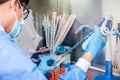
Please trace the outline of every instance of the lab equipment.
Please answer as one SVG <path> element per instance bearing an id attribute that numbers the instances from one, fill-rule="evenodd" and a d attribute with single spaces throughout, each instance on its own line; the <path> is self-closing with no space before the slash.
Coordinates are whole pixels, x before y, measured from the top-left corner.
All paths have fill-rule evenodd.
<path id="1" fill-rule="evenodd" d="M 46 43 L 46 47 L 48 47 L 49 49 L 50 45 L 50 24 L 49 17 L 48 16 L 44 16 L 44 21 L 43 21 L 45 29 L 45 33 Z"/>
<path id="2" fill-rule="evenodd" d="M 72 79 L 72 80 L 79 80 L 79 79 L 83 79 L 84 80 L 85 79 L 85 76 L 86 74 L 85 75 L 83 74 L 83 76 L 82 77 L 78 76 L 79 74 L 77 75 L 77 74 L 75 74 L 77 76 L 77 78 L 75 76 L 73 76 L 71 78 L 70 73 L 73 73 L 68 71 L 71 71 L 73 68 L 78 68 L 77 66 L 74 65 L 71 65 L 71 64 L 65 64 L 64 65 L 62 64 L 60 65 L 60 68 L 58 68 L 56 70 L 49 71 L 49 73 L 46 74 L 45 76 L 46 76 L 46 77 L 48 80 L 71 80 Z M 88 74 L 88 80 L 92 80 L 90 79 L 91 77 L 92 72 L 89 71 L 87 73 Z M 67 74 L 65 74 L 66 72 Z M 82 72 L 81 72 L 82 75 Z M 87 79 L 87 76 L 86 76 Z M 84 77 L 84 78 L 81 78 Z M 78 69 L 80 71 L 80 70 Z M 67 74 L 69 74 L 67 75 Z M 75 69 L 74 69 L 75 70 Z M 77 69 L 76 69 L 77 70 Z M 78 72 L 78 71 L 77 71 Z M 68 72 L 68 73 L 67 72 Z M 79 72 L 80 73 L 80 72 Z M 64 74 L 65 74 L 65 75 Z"/>
<path id="3" fill-rule="evenodd" d="M 49 74 L 45 76 L 47 77 L 48 75 L 49 77 L 50 75 L 49 80 L 59 80 L 59 79 L 63 74 L 67 72 L 67 67 L 66 69 L 63 65 L 63 67 L 58 68 L 55 70 L 49 71 Z"/>
<path id="4" fill-rule="evenodd" d="M 118 25 L 117 29 L 115 29 L 113 34 L 116 38 L 116 51 L 113 55 L 113 69 L 117 71 L 118 73 L 120 70 L 120 61 L 119 63 L 120 59 L 120 46 L 119 48 L 120 44 L 120 23 L 118 23 Z M 119 70 L 119 71 L 118 72 L 118 70 Z"/>
<path id="5" fill-rule="evenodd" d="M 42 36 L 46 39 L 43 40 L 47 41 L 42 44 L 46 43 L 46 45 L 45 46 L 49 48 L 50 48 L 51 42 L 51 29 L 50 20 L 48 16 L 50 15 L 45 16 L 47 15 L 42 16 L 44 17 L 43 21 L 42 26 L 44 29 L 43 33 L 41 33 L 46 35 Z M 45 30 L 45 33 L 44 32 Z M 44 36 L 45 36 L 46 37 L 44 37 Z"/>
<path id="6" fill-rule="evenodd" d="M 55 44 L 57 40 L 62 32 L 62 30 L 63 30 L 66 23 L 67 18 L 65 17 L 67 16 L 64 12 L 64 14 L 59 16 L 59 22 L 57 23 L 59 23 L 57 27 L 57 31 L 55 39 Z"/>
<path id="7" fill-rule="evenodd" d="M 105 74 L 96 76 L 95 79 L 96 80 L 104 80 L 102 79 L 107 80 L 119 80 L 119 78 L 118 78 L 114 76 L 113 77 L 112 64 L 112 55 L 111 51 L 112 53 L 111 48 L 111 37 L 110 35 L 107 43 L 107 47 L 106 50 L 107 48 L 106 53 L 106 60 L 105 64 L 106 62 L 105 67 Z"/>
<path id="8" fill-rule="evenodd" d="M 84 50 L 87 45 L 89 41 L 94 35 L 95 33 L 94 32 L 90 32 L 85 38 L 83 38 L 77 43 L 68 51 L 63 54 L 64 55 L 59 56 L 59 57 L 56 62 L 56 63 L 52 65 L 58 65 L 56 66 L 60 65 L 60 62 L 61 64 L 64 60 L 65 56 L 75 49 L 76 47 L 80 46 L 81 42 L 84 42 L 82 41 L 86 40 L 83 44 L 83 48 Z M 111 28 L 110 25 L 111 27 L 112 17 L 105 17 L 105 19 L 104 17 L 98 25 L 101 29 L 102 26 L 102 28 L 100 32 L 103 32 L 104 31 L 105 32 L 101 35 L 108 36 L 109 34 L 109 32 Z M 99 30 L 95 27 L 97 30 L 97 31 Z M 108 27 L 108 29 L 106 28 L 104 27 Z M 104 28 L 105 28 L 105 29 L 104 30 Z M 102 30 L 103 28 L 103 31 Z M 109 30 L 109 31 L 108 32 L 108 30 Z M 99 34 L 100 36 L 100 33 Z"/>
<path id="9" fill-rule="evenodd" d="M 55 42 L 55 38 L 57 27 L 58 20 L 57 22 L 58 18 L 57 20 L 57 14 L 58 13 L 54 12 L 52 14 L 52 20 L 50 20 L 49 15 L 46 16 L 44 15 L 43 25 L 45 30 L 45 34 L 46 44 L 46 48 L 47 46 L 50 50 L 52 54 L 53 52 L 53 50 Z"/>
<path id="10" fill-rule="evenodd" d="M 116 38 L 117 40 L 117 47 L 116 45 L 117 49 L 117 52 L 116 50 L 117 58 L 116 56 L 118 63 L 117 61 L 118 65 L 119 72 L 120 70 L 120 61 L 119 63 L 120 59 L 120 34 L 118 38 Z"/>
<path id="11" fill-rule="evenodd" d="M 72 26 L 72 25 L 74 22 L 76 18 L 76 15 L 70 15 L 68 19 L 68 20 L 64 18 L 66 18 L 66 14 L 65 14 L 61 17 L 62 16 L 57 16 L 57 12 L 53 12 L 52 15 L 52 20 L 49 16 L 49 15 L 46 16 L 44 15 L 43 25 L 45 30 L 46 46 L 50 49 L 50 53 L 54 53 L 53 50 L 53 49 L 62 43 L 68 32 Z M 67 22 L 65 21 L 66 20 L 67 20 Z"/>
<path id="12" fill-rule="evenodd" d="M 32 60 L 36 65 L 37 63 L 37 67 L 39 65 L 40 61 L 39 57 L 40 59 L 42 56 L 41 57 L 39 56 L 44 54 L 44 57 L 46 53 L 48 56 L 50 52 L 49 49 L 45 48 L 47 47 L 42 47 L 38 49 L 33 53 L 33 55 L 31 57 Z"/>
<path id="13" fill-rule="evenodd" d="M 117 37 L 115 38 L 119 38 L 120 34 L 120 23 L 118 23 L 118 25 L 117 29 L 113 29 L 113 33 L 111 33 L 115 36 Z"/>
<path id="14" fill-rule="evenodd" d="M 39 65 L 38 64 L 38 69 L 44 74 L 46 74 L 48 71 L 53 70 L 57 68 L 57 66 L 51 66 L 54 62 L 55 64 L 56 59 L 52 57 L 48 57 L 50 58 L 45 59 L 47 58 L 41 58 L 41 61 Z"/>
<path id="15" fill-rule="evenodd" d="M 46 28 L 46 21 L 45 16 L 44 14 L 44 19 L 42 25 L 42 38 L 43 36 L 42 42 L 42 46 L 44 46 L 45 48 L 46 44 L 46 34 L 45 33 L 47 29 Z"/>
<path id="16" fill-rule="evenodd" d="M 60 32 L 61 32 L 58 38 L 58 36 L 56 36 L 56 38 L 55 47 L 60 46 L 61 42 L 62 43 L 68 32 L 72 26 L 72 25 L 74 22 L 76 18 L 76 15 L 70 15 L 68 20 L 67 21 L 65 25 L 62 25 L 65 27 L 61 29 Z"/>
<path id="17" fill-rule="evenodd" d="M 100 31 L 103 37 L 105 36 L 106 38 L 109 34 L 110 36 L 110 31 L 112 27 L 111 28 L 112 24 L 113 18 L 112 16 L 108 16 L 104 17 L 98 25 L 100 27 Z M 95 34 L 96 33 L 90 33 L 91 36 L 88 36 L 89 38 L 84 42 L 82 46 L 84 50 L 86 48 L 90 40 Z M 96 34 L 98 32 L 97 30 Z M 95 26 L 95 28 L 96 28 L 96 27 Z M 91 35 L 91 34 L 92 34 L 93 35 Z M 94 51 L 93 52 L 94 54 Z"/>
<path id="18" fill-rule="evenodd" d="M 51 53 L 55 53 L 53 51 L 55 43 L 56 28 L 58 28 L 56 26 L 57 16 L 57 12 L 53 12 L 52 14 L 52 18 L 51 31 L 51 44 L 50 49 Z"/>

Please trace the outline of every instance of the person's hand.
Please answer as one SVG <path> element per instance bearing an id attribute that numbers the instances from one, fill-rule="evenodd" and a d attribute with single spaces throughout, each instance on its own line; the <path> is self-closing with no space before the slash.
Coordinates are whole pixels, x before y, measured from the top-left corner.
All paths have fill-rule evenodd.
<path id="1" fill-rule="evenodd" d="M 54 52 L 57 53 L 62 53 L 62 54 L 70 50 L 72 48 L 68 46 L 57 46 L 59 47 L 55 47 Z"/>
<path id="2" fill-rule="evenodd" d="M 56 59 L 52 57 L 48 58 L 47 59 L 45 58 L 41 59 L 41 61 L 39 65 L 38 64 L 38 69 L 44 74 L 46 74 L 48 71 L 53 70 L 57 68 L 57 66 L 52 66 L 52 64 L 56 62 Z"/>
<path id="3" fill-rule="evenodd" d="M 94 57 L 100 52 L 98 51 L 102 51 L 101 50 L 106 44 L 107 38 L 103 36 L 102 35 L 100 31 L 100 26 L 99 28 L 96 24 L 96 26 L 94 26 L 94 34 L 93 32 L 94 35 L 93 36 L 88 43 L 84 50 L 86 51 L 84 52 L 88 52 L 92 53 L 93 57 Z M 88 38 L 89 40 L 90 35 Z M 83 42 L 83 44 L 84 44 L 84 43 Z"/>

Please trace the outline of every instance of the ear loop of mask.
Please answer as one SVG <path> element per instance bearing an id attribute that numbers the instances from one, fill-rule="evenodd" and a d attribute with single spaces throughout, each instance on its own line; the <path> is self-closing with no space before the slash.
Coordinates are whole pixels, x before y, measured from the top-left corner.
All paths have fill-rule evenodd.
<path id="1" fill-rule="evenodd" d="M 23 10 L 22 12 L 22 17 L 21 24 L 24 24 L 23 14 Z M 18 3 L 21 8 L 22 6 L 19 0 L 18 1 Z"/>
<path id="2" fill-rule="evenodd" d="M 14 8 L 13 9 L 16 20 L 17 22 L 18 20 L 18 18 Z M 23 15 L 23 10 L 22 12 L 22 17 L 21 24 L 24 24 Z"/>
<path id="3" fill-rule="evenodd" d="M 16 20 L 17 22 L 18 20 L 14 7 L 13 9 Z"/>

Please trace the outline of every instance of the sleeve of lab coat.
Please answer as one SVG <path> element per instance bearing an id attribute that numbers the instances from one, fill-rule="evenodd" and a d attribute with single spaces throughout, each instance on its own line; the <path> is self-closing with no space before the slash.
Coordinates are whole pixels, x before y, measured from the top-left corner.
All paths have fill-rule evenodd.
<path id="1" fill-rule="evenodd" d="M 71 67 L 71 70 L 66 73 L 61 77 L 60 76 L 59 80 L 87 80 L 87 75 L 83 70 L 78 67 L 74 65 L 74 66 Z"/>
<path id="2" fill-rule="evenodd" d="M 46 80 L 45 76 L 38 70 L 36 66 L 31 60 L 27 54 L 19 48 L 20 47 L 16 45 L 7 34 L 1 31 L 0 32 L 0 80 Z"/>

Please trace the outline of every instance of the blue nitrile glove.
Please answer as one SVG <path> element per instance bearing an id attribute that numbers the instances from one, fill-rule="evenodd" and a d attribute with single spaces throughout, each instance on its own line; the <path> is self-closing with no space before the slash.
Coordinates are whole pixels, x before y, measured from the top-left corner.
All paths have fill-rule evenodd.
<path id="1" fill-rule="evenodd" d="M 85 49 L 84 48 L 85 52 L 91 52 L 93 55 L 94 58 L 99 52 L 100 50 L 101 52 L 101 50 L 106 44 L 107 38 L 103 36 L 102 35 L 100 31 L 100 27 L 96 25 L 95 27 L 94 25 L 94 34 L 93 32 L 94 35 L 90 40 L 87 45 Z M 89 39 L 89 38 L 88 37 L 88 39 Z"/>
<path id="2" fill-rule="evenodd" d="M 57 68 L 57 66 L 51 66 L 54 62 L 55 64 L 56 59 L 52 57 L 48 58 L 47 59 L 45 58 L 41 59 L 41 61 L 39 65 L 38 64 L 38 69 L 44 74 L 46 74 L 48 71 L 53 70 Z"/>
<path id="3" fill-rule="evenodd" d="M 59 46 L 55 48 L 54 51 L 56 53 L 62 53 L 62 54 L 70 50 L 72 48 L 68 46 Z"/>

